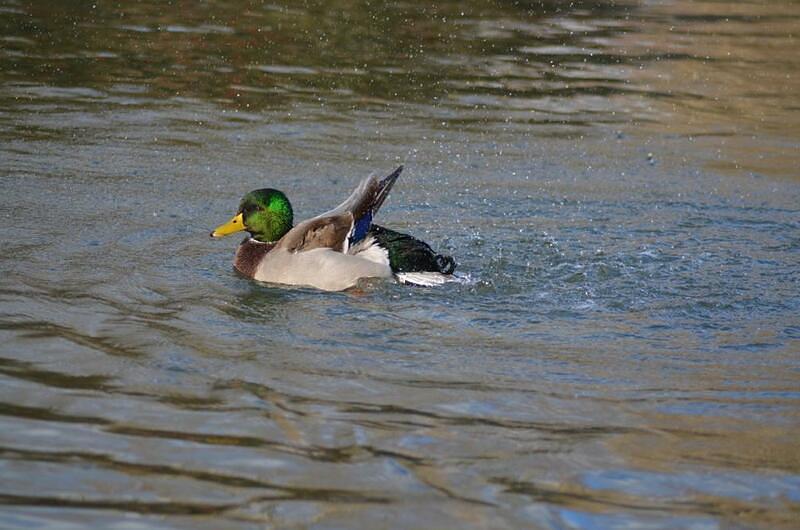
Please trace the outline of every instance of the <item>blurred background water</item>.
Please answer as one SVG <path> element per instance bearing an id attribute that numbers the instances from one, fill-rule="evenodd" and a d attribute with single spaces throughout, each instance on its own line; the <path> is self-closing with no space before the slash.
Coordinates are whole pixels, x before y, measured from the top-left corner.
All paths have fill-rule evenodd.
<path id="1" fill-rule="evenodd" d="M 800 4 L 787 0 L 768 2 L 665 1 L 411 2 L 350 1 L 265 3 L 243 1 L 39 2 L 0 1 L 0 528 L 796 528 L 800 519 L 800 75 Z M 456 258 L 467 282 L 430 290 L 372 281 L 356 292 L 332 293 L 255 284 L 232 273 L 234 241 L 210 241 L 207 231 L 231 216 L 243 192 L 264 185 L 286 190 L 300 219 L 327 210 L 372 171 L 386 173 L 402 162 L 407 168 L 381 213 L 382 224 L 418 235 Z"/>

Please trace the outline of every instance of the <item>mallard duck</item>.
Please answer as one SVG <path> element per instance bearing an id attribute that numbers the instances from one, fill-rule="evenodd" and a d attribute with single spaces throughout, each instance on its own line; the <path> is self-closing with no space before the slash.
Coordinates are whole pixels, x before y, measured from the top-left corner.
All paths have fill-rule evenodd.
<path id="1" fill-rule="evenodd" d="M 456 264 L 453 258 L 436 253 L 429 245 L 411 236 L 376 225 L 372 221 L 402 171 L 402 166 L 381 180 L 373 175 L 363 180 L 347 199 L 334 209 L 293 226 L 293 210 L 288 198 L 280 191 L 268 188 L 251 191 L 244 196 L 234 217 L 210 233 L 215 238 L 242 231 L 251 233 L 238 247 L 234 262 L 235 269 L 248 278 L 273 283 L 310 286 L 329 291 L 343 290 L 353 286 L 362 278 L 396 278 L 401 282 L 422 285 L 436 285 L 451 279 Z"/>

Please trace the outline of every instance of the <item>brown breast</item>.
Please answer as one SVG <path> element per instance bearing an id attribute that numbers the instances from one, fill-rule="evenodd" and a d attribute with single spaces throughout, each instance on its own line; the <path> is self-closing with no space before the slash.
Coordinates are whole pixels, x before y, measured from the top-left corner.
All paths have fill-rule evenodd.
<path id="1" fill-rule="evenodd" d="M 263 243 L 247 238 L 238 246 L 234 262 L 235 269 L 248 278 L 253 278 L 255 274 L 258 265 L 266 254 L 275 247 L 275 243 Z"/>

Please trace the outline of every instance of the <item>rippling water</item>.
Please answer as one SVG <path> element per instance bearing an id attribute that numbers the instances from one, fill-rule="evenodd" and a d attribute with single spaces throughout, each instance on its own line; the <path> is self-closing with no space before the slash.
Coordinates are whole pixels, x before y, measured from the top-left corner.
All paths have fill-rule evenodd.
<path id="1" fill-rule="evenodd" d="M 445 2 L 433 7 L 421 4 L 204 2 L 54 3 L 1 0 L 0 5 L 0 337 L 0 528 L 796 528 L 800 515 L 800 104 L 799 5 L 795 2 Z M 243 192 L 266 185 L 286 190 L 302 218 L 337 204 L 366 173 L 389 171 L 400 162 L 406 170 L 380 215 L 386 225 L 416 234 L 456 257 L 466 282 L 429 290 L 373 281 L 352 292 L 334 293 L 254 284 L 231 272 L 234 241 L 210 241 L 207 230 L 229 217 Z"/>

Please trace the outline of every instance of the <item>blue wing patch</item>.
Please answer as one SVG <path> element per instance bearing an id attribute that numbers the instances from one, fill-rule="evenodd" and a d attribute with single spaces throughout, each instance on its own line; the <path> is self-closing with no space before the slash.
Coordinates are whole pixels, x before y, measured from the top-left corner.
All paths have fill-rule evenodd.
<path id="1" fill-rule="evenodd" d="M 364 239 L 372 223 L 373 212 L 369 210 L 361 217 L 355 221 L 353 228 L 349 237 L 349 245 L 352 245 Z"/>

